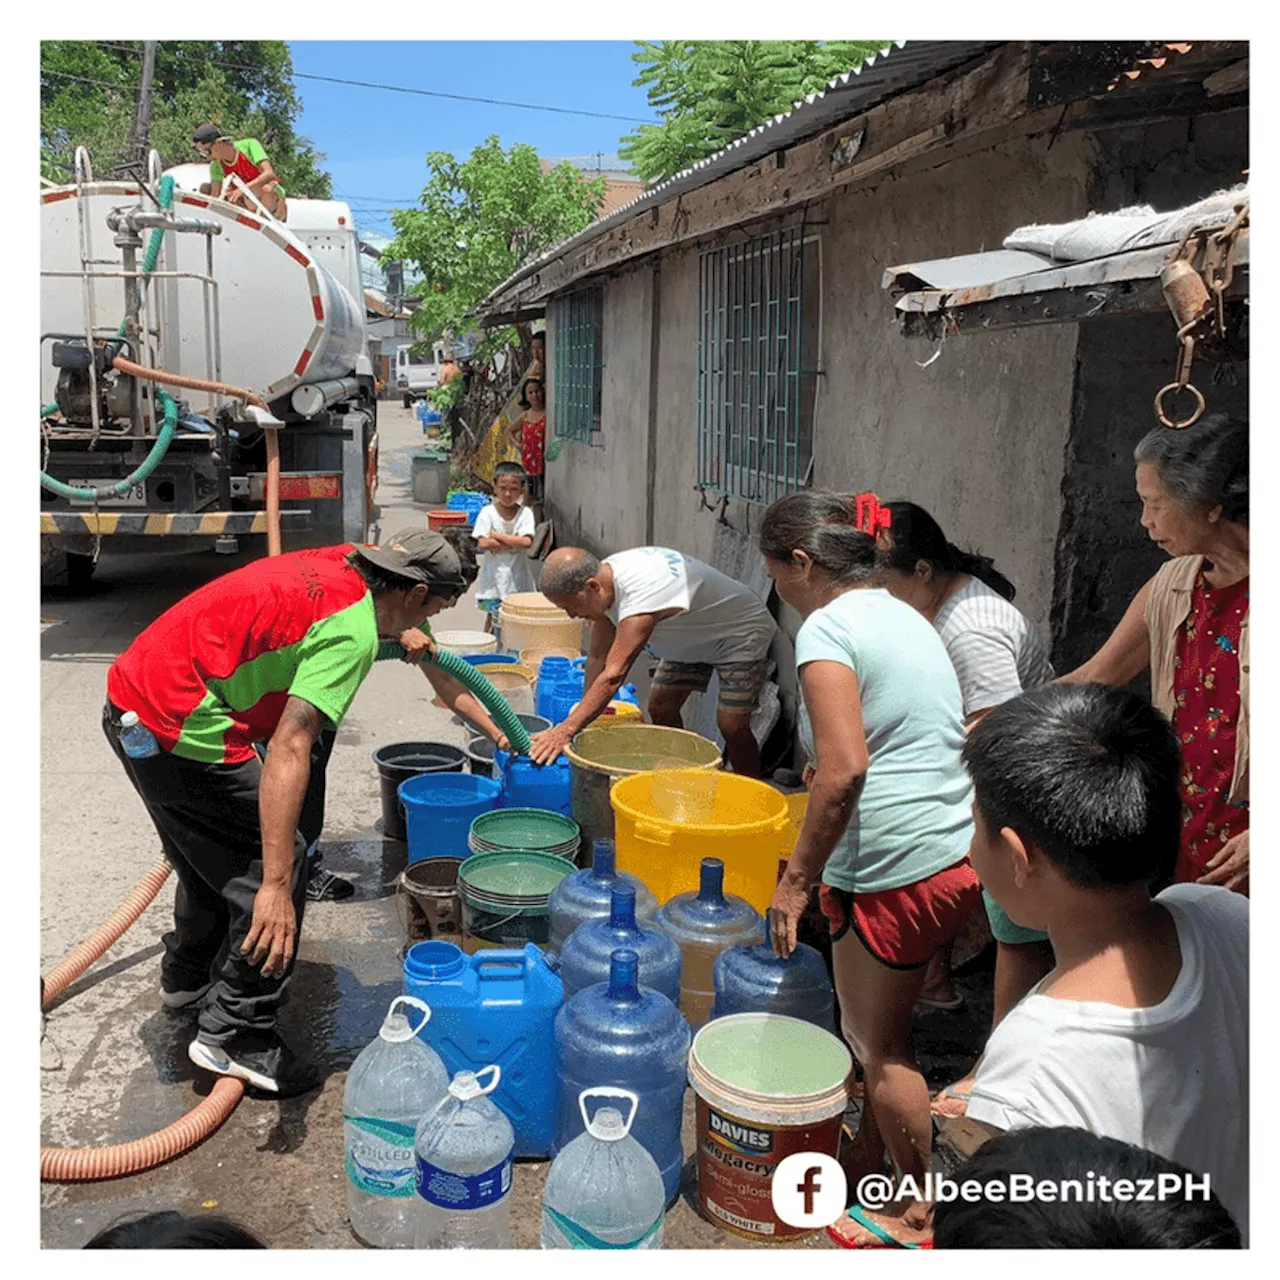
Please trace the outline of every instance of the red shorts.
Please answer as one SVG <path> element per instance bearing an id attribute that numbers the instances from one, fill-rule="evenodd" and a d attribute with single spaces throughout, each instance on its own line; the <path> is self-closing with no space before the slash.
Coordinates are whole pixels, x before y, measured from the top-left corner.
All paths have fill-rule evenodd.
<path id="1" fill-rule="evenodd" d="M 923 966 L 940 947 L 950 941 L 981 900 L 980 883 L 967 858 L 921 881 L 885 891 L 855 894 L 826 885 L 821 886 L 821 906 L 828 919 L 833 943 L 851 929 L 875 959 L 889 968 L 908 969 Z"/>

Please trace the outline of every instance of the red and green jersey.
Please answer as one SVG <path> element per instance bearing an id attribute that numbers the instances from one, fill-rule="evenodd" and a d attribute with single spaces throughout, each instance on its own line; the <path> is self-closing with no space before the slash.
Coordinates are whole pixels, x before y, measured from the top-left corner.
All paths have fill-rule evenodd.
<path id="1" fill-rule="evenodd" d="M 340 722 L 377 656 L 378 640 L 373 600 L 362 577 L 344 561 L 351 545 L 291 553 L 257 561 L 201 587 L 155 620 L 112 665 L 107 680 L 108 698 L 123 711 L 135 711 L 166 751 L 202 762 L 235 764 L 250 759 L 253 743 L 271 738 L 289 696 L 303 698 L 335 724 Z"/>

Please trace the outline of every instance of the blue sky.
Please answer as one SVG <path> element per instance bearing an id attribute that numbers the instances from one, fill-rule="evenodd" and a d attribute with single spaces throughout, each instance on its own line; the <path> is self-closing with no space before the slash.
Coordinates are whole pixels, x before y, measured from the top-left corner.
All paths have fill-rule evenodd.
<path id="1" fill-rule="evenodd" d="M 624 121 L 429 98 L 299 78 L 295 81 L 304 106 L 297 128 L 326 156 L 324 163 L 333 176 L 335 197 L 349 199 L 361 230 L 391 234 L 386 205 L 412 203 L 427 179 L 425 153 L 443 149 L 464 157 L 490 134 L 498 134 L 504 146 L 524 141 L 548 157 L 615 155 L 619 138 L 633 127 Z M 295 73 L 306 73 L 496 99 L 593 111 L 643 120 L 654 119 L 643 90 L 631 86 L 639 68 L 629 59 L 635 44 L 621 41 L 473 42 L 324 42 L 290 41 Z"/>

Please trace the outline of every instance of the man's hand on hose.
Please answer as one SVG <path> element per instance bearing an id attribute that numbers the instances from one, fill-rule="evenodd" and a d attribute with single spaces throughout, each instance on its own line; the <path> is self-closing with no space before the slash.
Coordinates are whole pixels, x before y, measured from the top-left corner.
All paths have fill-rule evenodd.
<path id="1" fill-rule="evenodd" d="M 571 740 L 572 734 L 565 722 L 534 735 L 532 740 L 531 759 L 537 764 L 545 765 L 554 762 L 562 753 Z"/>
<path id="2" fill-rule="evenodd" d="M 437 648 L 433 639 L 418 628 L 409 628 L 398 636 L 398 641 L 405 648 L 406 653 L 402 661 L 416 666 L 428 659 L 434 661 L 437 655 Z"/>
<path id="3" fill-rule="evenodd" d="M 293 956 L 297 931 L 296 918 L 289 885 L 263 884 L 255 894 L 251 927 L 241 949 L 252 965 L 261 965 L 263 978 L 282 977 Z"/>

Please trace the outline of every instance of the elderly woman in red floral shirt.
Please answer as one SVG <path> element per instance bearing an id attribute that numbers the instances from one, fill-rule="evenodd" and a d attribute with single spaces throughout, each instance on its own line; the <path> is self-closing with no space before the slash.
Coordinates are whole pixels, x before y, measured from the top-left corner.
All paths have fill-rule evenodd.
<path id="1" fill-rule="evenodd" d="M 1135 448 L 1137 490 L 1143 506 L 1142 523 L 1151 537 L 1172 559 L 1141 589 L 1098 654 L 1063 679 L 1125 685 L 1150 666 L 1153 704 L 1171 720 L 1182 747 L 1183 827 L 1174 881 L 1222 885 L 1249 894 L 1249 445 L 1247 421 L 1214 414 L 1183 430 L 1156 427 Z"/>

